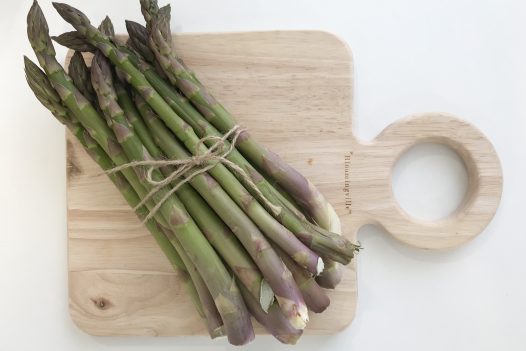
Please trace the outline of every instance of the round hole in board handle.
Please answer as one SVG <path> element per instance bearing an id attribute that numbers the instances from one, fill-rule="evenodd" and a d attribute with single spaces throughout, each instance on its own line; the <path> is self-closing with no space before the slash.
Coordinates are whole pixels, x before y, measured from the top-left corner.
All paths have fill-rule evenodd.
<path id="1" fill-rule="evenodd" d="M 399 205 L 408 215 L 420 220 L 428 221 L 441 220 L 453 215 L 459 209 L 467 195 L 468 183 L 468 174 L 464 163 L 459 155 L 447 145 L 432 143 L 420 143 L 415 145 L 402 154 L 394 166 L 392 174 L 392 190 Z"/>

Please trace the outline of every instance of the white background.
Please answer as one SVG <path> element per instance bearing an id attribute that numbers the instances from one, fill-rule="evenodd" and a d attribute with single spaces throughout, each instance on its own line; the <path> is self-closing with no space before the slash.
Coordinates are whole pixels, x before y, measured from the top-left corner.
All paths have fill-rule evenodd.
<path id="1" fill-rule="evenodd" d="M 350 327 L 339 334 L 328 337 L 304 337 L 297 348 L 304 350 L 332 349 L 373 350 L 526 350 L 526 264 L 525 260 L 526 234 L 523 224 L 525 214 L 526 144 L 526 3 L 522 1 L 446 0 L 302 1 L 270 0 L 248 1 L 239 0 L 217 1 L 178 0 L 173 6 L 173 29 L 186 32 L 207 32 L 276 29 L 324 29 L 345 38 L 353 50 L 355 61 L 354 130 L 361 138 L 370 139 L 396 119 L 415 112 L 444 111 L 458 115 L 479 127 L 494 144 L 503 165 L 505 184 L 500 210 L 485 232 L 470 243 L 453 251 L 425 252 L 403 246 L 373 227 L 363 228 L 358 237 L 366 248 L 358 257 L 359 301 L 356 319 Z M 70 320 L 67 307 L 65 187 L 65 147 L 63 127 L 56 123 L 31 94 L 24 81 L 22 55 L 33 57 L 25 36 L 25 16 L 31 1 L 1 1 L 0 14 L 1 51 L 0 56 L 0 224 L 0 350 L 150 350 L 221 350 L 230 348 L 224 340 L 211 342 L 204 337 L 168 338 L 91 337 L 78 330 Z M 462 170 L 455 158 L 437 148 L 426 148 L 405 158 L 395 178 L 396 187 L 406 207 L 418 209 L 416 214 L 437 216 L 448 212 L 465 184 Z M 106 13 L 112 17 L 119 32 L 124 32 L 124 18 L 141 20 L 138 1 L 71 1 L 98 23 Z M 51 8 L 50 1 L 41 1 L 54 35 L 70 29 Z M 268 337 L 259 337 L 247 350 L 288 349 Z M 61 48 L 59 55 L 62 59 L 66 52 Z"/>

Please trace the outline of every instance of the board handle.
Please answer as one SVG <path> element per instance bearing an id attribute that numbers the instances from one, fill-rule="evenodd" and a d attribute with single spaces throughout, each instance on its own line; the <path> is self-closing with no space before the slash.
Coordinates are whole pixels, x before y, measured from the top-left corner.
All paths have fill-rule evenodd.
<path id="1" fill-rule="evenodd" d="M 359 216 L 367 222 L 378 224 L 400 241 L 419 248 L 434 249 L 455 247 L 468 241 L 483 231 L 496 212 L 500 201 L 502 190 L 502 173 L 499 159 L 491 143 L 479 130 L 469 123 L 453 116 L 440 113 L 425 113 L 401 119 L 385 128 L 373 142 L 362 144 L 355 156 L 358 163 L 362 163 L 362 174 L 354 174 L 354 181 L 351 187 L 356 186 L 360 193 L 356 199 L 366 211 Z M 406 213 L 399 205 L 393 194 L 391 180 L 394 166 L 401 155 L 416 144 L 429 142 L 444 144 L 456 151 L 463 161 L 468 172 L 468 189 L 464 200 L 456 211 L 446 218 L 435 221 L 428 221 L 415 218 Z"/>

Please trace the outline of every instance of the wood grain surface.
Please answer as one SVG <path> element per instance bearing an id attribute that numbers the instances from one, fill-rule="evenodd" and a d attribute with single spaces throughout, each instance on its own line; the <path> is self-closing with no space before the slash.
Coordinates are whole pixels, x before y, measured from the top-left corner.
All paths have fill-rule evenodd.
<path id="1" fill-rule="evenodd" d="M 354 241 L 361 225 L 371 223 L 379 225 L 400 240 L 420 248 L 445 248 L 462 244 L 481 232 L 496 212 L 502 189 L 502 176 L 499 162 L 491 143 L 473 126 L 452 116 L 434 113 L 407 117 L 387 127 L 374 141 L 361 142 L 352 135 L 352 58 L 348 46 L 333 35 L 316 31 L 276 31 L 224 34 L 191 34 L 176 36 L 175 42 L 178 52 L 216 96 L 258 140 L 279 154 L 312 181 L 332 203 L 341 218 L 344 235 Z M 71 135 L 67 134 L 68 146 L 68 210 L 69 300 L 72 318 L 81 329 L 93 335 L 192 335 L 206 332 L 177 276 L 153 240 L 118 193 Z M 403 151 L 420 142 L 436 142 L 448 145 L 458 152 L 466 166 L 470 180 L 468 193 L 464 202 L 453 216 L 435 222 L 425 222 L 410 217 L 395 202 L 391 188 L 391 169 Z M 324 314 L 312 314 L 306 332 L 312 334 L 333 334 L 350 324 L 355 314 L 357 298 L 355 262 L 346 268 L 343 280 L 336 290 L 330 291 L 331 305 Z"/>

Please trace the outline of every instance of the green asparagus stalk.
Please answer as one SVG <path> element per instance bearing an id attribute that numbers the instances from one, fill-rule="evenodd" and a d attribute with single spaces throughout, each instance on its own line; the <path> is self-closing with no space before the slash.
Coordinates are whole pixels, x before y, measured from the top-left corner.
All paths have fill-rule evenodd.
<path id="1" fill-rule="evenodd" d="M 234 127 L 237 123 L 231 115 L 208 91 L 200 82 L 194 79 L 194 75 L 188 71 L 174 52 L 171 43 L 172 42 L 169 28 L 169 20 L 163 17 L 167 13 L 161 13 L 156 7 L 156 1 L 141 1 L 143 15 L 147 23 L 147 27 L 150 32 L 150 45 L 163 69 L 173 71 L 177 79 L 170 78 L 171 82 L 179 88 L 184 94 L 219 131 L 225 133 Z M 242 139 L 239 143 L 238 148 L 254 165 L 263 170 L 283 187 L 309 214 L 316 223 L 325 228 L 329 228 L 335 225 L 339 225 L 339 219 L 334 210 L 314 185 L 293 168 L 287 164 L 278 156 L 255 141 L 248 132 L 244 132 Z M 148 6 L 144 6 L 147 2 Z"/>
<path id="2" fill-rule="evenodd" d="M 221 256 L 234 273 L 241 284 L 245 286 L 261 305 L 262 308 L 266 311 L 274 299 L 273 291 L 265 280 L 257 267 L 231 231 L 192 187 L 183 183 L 176 193 L 211 244 Z M 135 105 L 122 83 L 115 80 L 114 84 L 118 100 L 134 130 L 154 159 L 165 159 L 165 155 L 155 142 Z M 144 108 L 145 102 L 141 113 L 147 114 Z"/>
<path id="3" fill-rule="evenodd" d="M 206 285 L 196 267 L 175 235 L 169 231 L 165 230 L 164 233 L 179 255 L 183 263 L 187 269 L 187 271 L 192 281 L 199 283 L 197 291 L 199 294 L 200 301 L 202 301 L 204 306 L 212 306 L 215 308 L 204 308 L 205 319 L 207 322 L 208 332 L 212 338 L 223 336 L 225 331 L 223 322 L 218 310 L 216 309 L 214 300 L 206 286 Z M 200 294 L 202 291 L 203 295 Z"/>
<path id="4" fill-rule="evenodd" d="M 225 330 L 231 343 L 237 345 L 244 344 L 252 340 L 254 336 L 248 313 L 236 284 L 234 280 L 229 275 L 221 260 L 205 238 L 178 198 L 174 194 L 166 199 L 167 189 L 161 189 L 154 195 L 155 201 L 163 201 L 159 210 L 168 222 L 175 235 L 174 239 L 179 241 L 204 280 L 213 296 L 224 323 Z M 134 134 L 132 126 L 130 125 L 117 101 L 117 97 L 114 89 L 111 66 L 100 50 L 96 52 L 92 62 L 91 71 L 92 82 L 102 110 L 112 121 L 112 128 L 119 142 L 130 159 L 134 161 L 140 161 L 151 160 L 152 158 L 138 137 Z M 152 176 L 155 181 L 161 181 L 163 177 L 159 170 L 153 169 Z M 149 190 L 154 188 L 147 183 Z"/>
<path id="5" fill-rule="evenodd" d="M 290 273 L 271 247 L 269 242 L 252 222 L 224 191 L 214 179 L 205 173 L 198 175 L 191 179 L 190 183 L 231 229 L 249 253 L 271 287 L 281 308 L 288 319 L 295 328 L 302 329 L 305 325 L 307 317 L 305 313 L 306 307 L 300 292 Z M 171 132 L 141 97 L 136 93 L 136 102 L 151 133 L 160 147 L 169 158 L 182 159 L 189 157 L 187 151 L 176 141 Z"/>
<path id="6" fill-rule="evenodd" d="M 225 329 L 232 344 L 243 344 L 253 339 L 253 332 L 248 313 L 236 285 L 232 282 L 220 260 L 196 226 L 179 205 L 173 196 L 170 201 L 164 203 L 160 211 L 169 224 L 170 229 L 174 231 L 198 268 L 212 294 L 225 325 Z M 62 101 L 88 131 L 91 135 L 111 158 L 116 165 L 126 164 L 128 161 L 119 144 L 115 142 L 111 131 L 90 103 L 80 94 L 55 58 L 55 52 L 49 36 L 47 24 L 39 6 L 35 0 L 28 16 L 28 36 L 41 65 L 46 72 L 53 86 L 58 93 Z M 120 132 L 121 142 L 128 144 L 122 137 L 127 138 L 132 131 L 121 128 Z M 202 259 L 197 262 L 197 257 Z"/>
<path id="7" fill-rule="evenodd" d="M 51 85 L 44 72 L 41 71 L 36 64 L 24 56 L 25 69 L 27 82 L 37 98 L 56 118 L 59 122 L 65 125 L 79 141 L 94 161 L 104 170 L 108 170 L 114 167 L 113 163 L 103 150 L 62 104 L 60 98 Z M 183 282 L 193 301 L 200 316 L 205 319 L 203 306 L 200 300 L 195 286 L 186 273 L 186 268 L 181 259 L 167 238 L 160 230 L 160 226 L 151 220 L 146 223 L 148 229 L 175 270 L 182 272 Z M 108 174 L 110 179 L 121 193 L 131 207 L 135 207 L 139 204 L 140 200 L 136 193 L 125 178 L 119 173 Z M 143 207 L 136 209 L 137 216 L 141 219 L 145 218 L 147 214 Z M 215 310 L 215 304 L 211 305 Z"/>
<path id="8" fill-rule="evenodd" d="M 142 73 L 134 66 L 127 54 L 115 47 L 110 40 L 92 25 L 83 13 L 68 5 L 54 3 L 55 8 L 64 19 L 70 23 L 81 33 L 85 35 L 87 40 L 101 51 L 118 68 L 125 74 L 128 81 L 144 98 L 147 102 L 194 155 L 207 153 L 207 149 L 198 139 L 191 127 L 179 117 L 149 83 Z M 236 202 L 265 233 L 291 256 L 295 261 L 315 274 L 319 274 L 323 269 L 323 262 L 321 258 L 299 241 L 294 235 L 271 216 L 250 194 L 229 171 L 223 164 L 217 164 L 210 172 L 223 186 Z"/>

